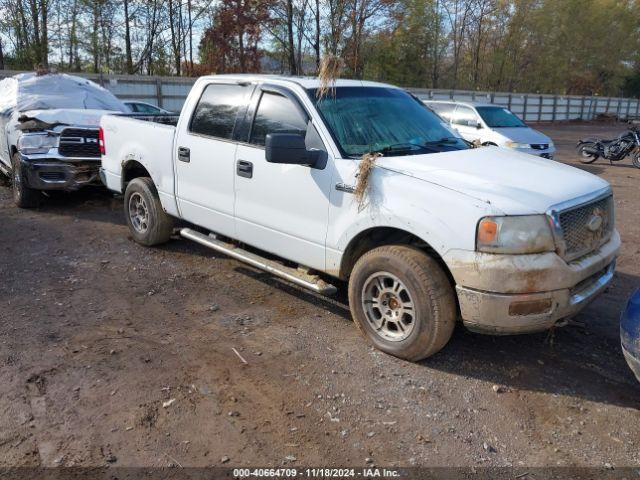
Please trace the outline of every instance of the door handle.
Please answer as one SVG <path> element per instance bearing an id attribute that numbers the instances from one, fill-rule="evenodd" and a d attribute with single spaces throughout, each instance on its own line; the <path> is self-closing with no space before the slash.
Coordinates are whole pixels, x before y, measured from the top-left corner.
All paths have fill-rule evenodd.
<path id="1" fill-rule="evenodd" d="M 190 162 L 190 149 L 185 147 L 179 147 L 178 150 L 178 160 L 188 163 Z"/>
<path id="2" fill-rule="evenodd" d="M 243 177 L 248 178 L 252 178 L 253 174 L 253 165 L 251 162 L 243 160 L 238 160 L 237 163 L 237 175 Z"/>

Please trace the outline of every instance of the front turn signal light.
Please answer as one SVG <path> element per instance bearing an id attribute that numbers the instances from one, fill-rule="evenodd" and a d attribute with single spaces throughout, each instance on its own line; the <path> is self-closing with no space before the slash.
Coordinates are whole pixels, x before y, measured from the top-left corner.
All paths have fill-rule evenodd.
<path id="1" fill-rule="evenodd" d="M 478 228 L 478 233 L 477 235 L 478 241 L 484 244 L 491 244 L 495 242 L 497 238 L 498 232 L 498 225 L 493 219 L 489 218 L 485 218 L 480 221 Z"/>

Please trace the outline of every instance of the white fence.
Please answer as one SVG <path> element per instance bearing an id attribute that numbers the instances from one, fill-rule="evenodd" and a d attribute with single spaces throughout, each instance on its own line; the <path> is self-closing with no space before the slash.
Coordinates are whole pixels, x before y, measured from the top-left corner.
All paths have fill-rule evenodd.
<path id="1" fill-rule="evenodd" d="M 601 114 L 615 116 L 622 119 L 633 119 L 640 118 L 640 99 L 630 98 L 583 96 L 543 95 L 527 93 L 481 92 L 454 90 L 442 90 L 407 88 L 421 99 L 472 101 L 497 104 L 508 108 L 527 122 L 547 122 L 573 120 L 591 120 Z M 120 99 L 145 101 L 173 111 L 180 111 L 195 78 L 124 75 L 78 74 L 98 83 L 111 91 Z M 0 70 L 0 78 L 13 75 L 20 72 L 5 70 Z"/>
<path id="2" fill-rule="evenodd" d="M 408 89 L 421 99 L 470 101 L 496 104 L 506 107 L 527 122 L 546 122 L 576 120 L 591 120 L 600 115 L 610 115 L 622 119 L 635 119 L 640 117 L 640 100 L 633 98 L 603 97 L 597 96 L 579 96 L 545 95 L 526 93 L 508 93 L 443 90 Z"/>

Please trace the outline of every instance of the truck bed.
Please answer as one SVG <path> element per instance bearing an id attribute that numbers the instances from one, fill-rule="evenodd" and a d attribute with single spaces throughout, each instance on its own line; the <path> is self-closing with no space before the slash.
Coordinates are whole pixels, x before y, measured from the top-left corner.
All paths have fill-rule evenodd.
<path id="1" fill-rule="evenodd" d="M 158 120 L 171 116 L 142 115 L 107 115 L 102 118 L 101 124 L 104 136 L 105 152 L 102 156 L 103 179 L 109 189 L 122 193 L 123 173 L 136 162 L 147 170 L 157 188 L 163 207 L 169 212 L 174 212 L 176 208 L 174 193 L 173 148 L 175 126 Z"/>
<path id="2" fill-rule="evenodd" d="M 176 126 L 178 122 L 179 118 L 179 114 L 162 114 L 164 113 L 155 114 L 129 113 L 114 114 L 121 117 L 130 118 L 139 120 L 167 125 Z"/>

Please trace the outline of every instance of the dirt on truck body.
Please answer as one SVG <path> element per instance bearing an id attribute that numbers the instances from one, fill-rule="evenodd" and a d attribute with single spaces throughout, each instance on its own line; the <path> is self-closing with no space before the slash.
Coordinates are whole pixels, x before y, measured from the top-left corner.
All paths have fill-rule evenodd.
<path id="1" fill-rule="evenodd" d="M 0 466 L 128 466 L 132 467 L 357 465 L 400 466 L 510 466 L 536 473 L 535 467 L 590 466 L 613 472 L 640 465 L 640 387 L 621 354 L 618 321 L 627 298 L 640 284 L 640 216 L 637 199 L 640 170 L 622 164 L 581 166 L 612 183 L 622 245 L 612 286 L 563 328 L 533 335 L 498 337 L 475 334 L 457 326 L 452 340 L 440 354 L 414 365 L 367 347 L 352 324 L 342 284 L 335 300 L 318 296 L 188 241 L 175 240 L 155 250 L 141 247 L 128 238 L 122 215 L 122 200 L 101 189 L 55 194 L 40 209 L 28 211 L 13 207 L 9 186 L 0 186 L 0 295 L 4 302 L 0 314 L 0 383 Z M 558 160 L 578 165 L 573 149 L 577 139 L 591 132 L 609 136 L 622 129 L 616 126 L 562 125 L 540 127 L 559 146 Z"/>

